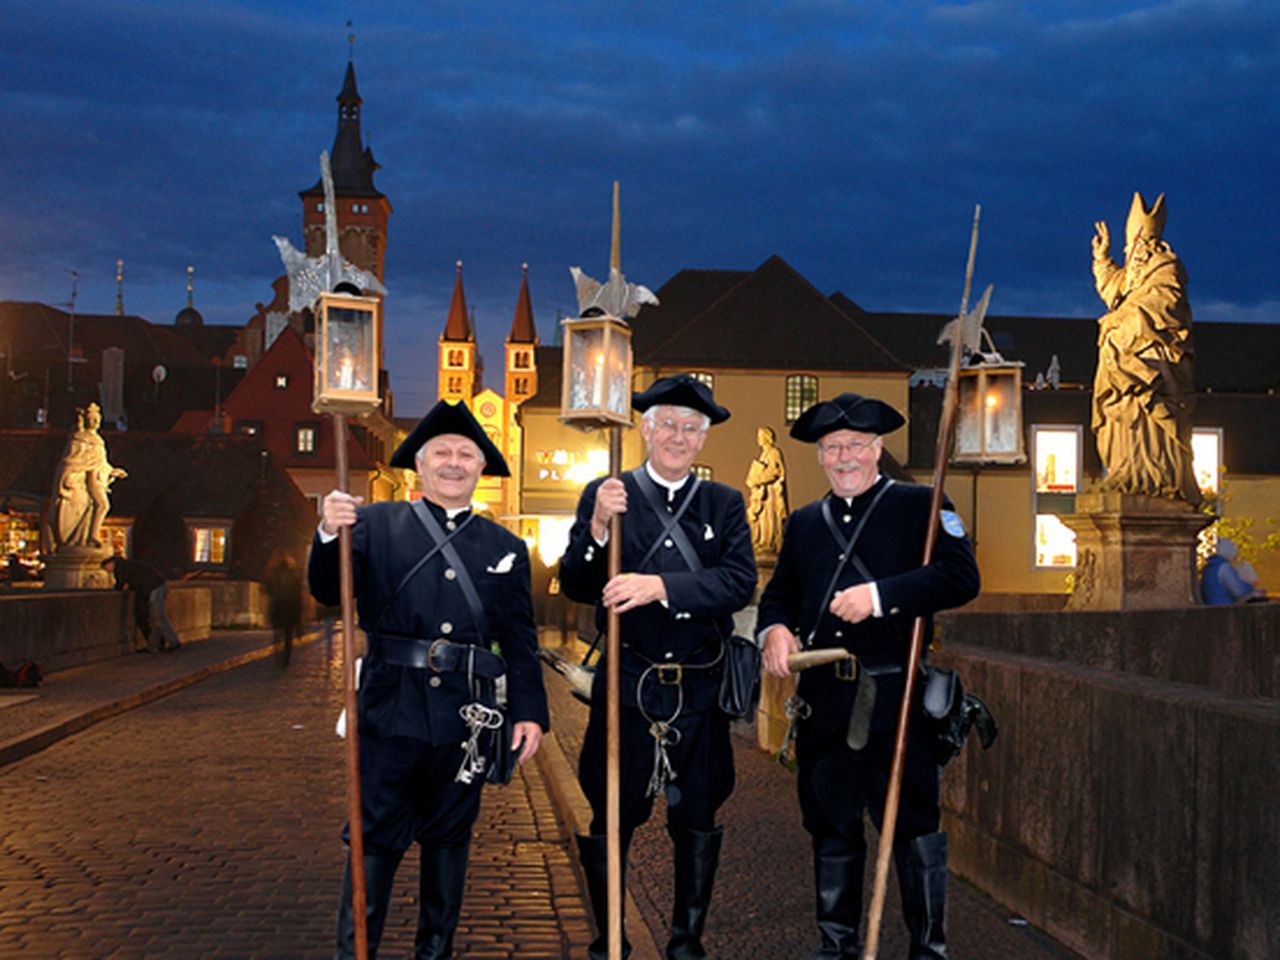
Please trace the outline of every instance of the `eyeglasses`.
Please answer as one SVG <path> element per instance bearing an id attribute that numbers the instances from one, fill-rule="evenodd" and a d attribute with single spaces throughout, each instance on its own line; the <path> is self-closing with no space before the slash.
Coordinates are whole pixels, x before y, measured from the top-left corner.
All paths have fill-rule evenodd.
<path id="1" fill-rule="evenodd" d="M 880 438 L 876 437 L 869 441 L 854 440 L 843 443 L 828 443 L 819 445 L 819 452 L 821 456 L 835 459 L 842 458 L 847 452 L 859 457 L 871 448 L 878 442 Z"/>
<path id="2" fill-rule="evenodd" d="M 677 424 L 674 420 L 664 419 L 655 423 L 655 427 L 658 432 L 669 434 L 679 433 L 685 438 L 691 440 L 702 434 L 704 429 L 699 423 L 691 423 Z"/>

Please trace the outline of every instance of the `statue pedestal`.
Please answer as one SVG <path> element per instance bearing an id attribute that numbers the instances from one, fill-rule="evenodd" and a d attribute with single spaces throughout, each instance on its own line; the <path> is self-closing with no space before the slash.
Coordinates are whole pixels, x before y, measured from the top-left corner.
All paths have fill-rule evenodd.
<path id="1" fill-rule="evenodd" d="M 62 546 L 47 560 L 44 572 L 44 590 L 111 589 L 114 585 L 113 575 L 101 568 L 101 562 L 113 554 L 109 547 L 77 546 Z"/>
<path id="2" fill-rule="evenodd" d="M 1184 502 L 1110 491 L 1092 491 L 1077 496 L 1077 513 L 1059 518 L 1077 535 L 1077 559 L 1074 590 L 1065 609 L 1074 610 L 1158 609 L 1191 606 L 1200 603 L 1196 577 L 1196 550 L 1198 533 L 1214 519 Z"/>

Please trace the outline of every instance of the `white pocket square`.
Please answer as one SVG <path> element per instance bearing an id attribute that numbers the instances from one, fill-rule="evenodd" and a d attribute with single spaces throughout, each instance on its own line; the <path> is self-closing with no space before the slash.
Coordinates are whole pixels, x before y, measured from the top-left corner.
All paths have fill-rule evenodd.
<path id="1" fill-rule="evenodd" d="M 495 565 L 486 568 L 486 573 L 497 574 L 504 574 L 509 573 L 512 569 L 516 554 L 513 552 L 509 552 Z"/>
<path id="2" fill-rule="evenodd" d="M 703 536 L 705 541 L 713 540 L 715 535 L 714 532 L 709 524 L 704 524 L 704 532 Z"/>

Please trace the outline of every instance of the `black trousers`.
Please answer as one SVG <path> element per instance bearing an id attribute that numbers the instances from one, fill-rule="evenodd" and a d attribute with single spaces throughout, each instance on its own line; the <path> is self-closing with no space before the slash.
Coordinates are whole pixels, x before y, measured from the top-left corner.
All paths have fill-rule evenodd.
<path id="1" fill-rule="evenodd" d="M 678 716 L 671 724 L 679 739 L 666 750 L 676 775 L 665 789 L 670 827 L 707 831 L 714 830 L 717 810 L 732 793 L 735 775 L 728 717 L 717 708 Z M 647 796 L 655 759 L 655 742 L 649 731 L 650 725 L 637 707 L 620 706 L 620 821 L 622 836 L 627 838 L 651 816 L 654 798 Z M 604 705 L 592 705 L 579 763 L 579 780 L 593 811 L 591 834 L 598 835 L 605 833 L 606 721 Z"/>
<path id="2" fill-rule="evenodd" d="M 468 842 L 479 810 L 484 777 L 480 776 L 469 784 L 454 781 L 464 753 L 458 744 L 435 746 L 419 740 L 402 737 L 383 738 L 360 734 L 361 797 L 365 848 L 403 853 L 415 842 L 439 846 L 455 846 Z M 344 827 L 344 840 L 349 837 Z"/>
<path id="3" fill-rule="evenodd" d="M 863 810 L 868 811 L 878 829 L 882 823 L 895 739 L 894 729 L 872 729 L 865 748 L 854 752 L 845 745 L 845 732 L 829 732 L 801 723 L 797 731 L 796 746 L 799 800 L 805 829 L 814 837 L 837 837 L 861 841 Z M 909 730 L 896 831 L 897 839 L 904 840 L 936 832 L 939 826 L 940 769 L 932 757 L 924 724 L 916 717 Z"/>

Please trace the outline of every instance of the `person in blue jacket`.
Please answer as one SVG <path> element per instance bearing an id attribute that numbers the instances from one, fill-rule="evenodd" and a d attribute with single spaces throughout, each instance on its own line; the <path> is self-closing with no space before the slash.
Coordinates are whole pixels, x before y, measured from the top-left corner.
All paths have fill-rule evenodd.
<path id="1" fill-rule="evenodd" d="M 335 490 L 325 497 L 308 569 L 311 592 L 322 605 L 339 603 L 338 531 L 351 527 L 354 584 L 360 625 L 369 639 L 357 696 L 369 958 L 375 960 L 398 863 L 416 841 L 422 850 L 415 960 L 450 958 L 465 884 L 470 839 L 488 769 L 500 751 L 495 681 L 505 675 L 508 714 L 513 723 L 510 744 L 523 763 L 533 756 L 550 721 L 539 662 L 526 545 L 518 536 L 472 511 L 472 496 L 480 475 L 509 476 L 505 460 L 466 407 L 441 401 L 426 415 L 392 456 L 390 465 L 419 471 L 422 499 L 361 505 L 362 499 Z M 348 862 L 338 923 L 338 960 L 354 957 L 354 930 Z"/>
<path id="2" fill-rule="evenodd" d="M 789 677 L 788 656 L 802 648 L 841 647 L 857 658 L 804 671 L 798 678 L 796 741 L 799 799 L 803 822 L 812 839 L 817 921 L 822 941 L 813 959 L 861 957 L 860 924 L 866 847 L 863 832 L 864 809 L 881 825 L 914 619 L 970 601 L 979 591 L 979 573 L 971 545 L 959 518 L 946 503 L 932 560 L 922 566 L 923 546 L 932 519 L 930 487 L 888 479 L 879 470 L 883 435 L 900 427 L 905 419 L 882 401 L 847 393 L 809 408 L 793 425 L 791 436 L 817 445 L 818 459 L 830 485 L 830 493 L 790 515 L 774 572 L 759 601 L 757 632 L 764 640 L 763 667 L 775 677 Z M 946 956 L 944 920 L 947 867 L 946 835 L 939 832 L 939 765 L 935 759 L 917 688 L 907 744 L 899 814 L 893 845 L 912 960 L 930 960 Z"/>

